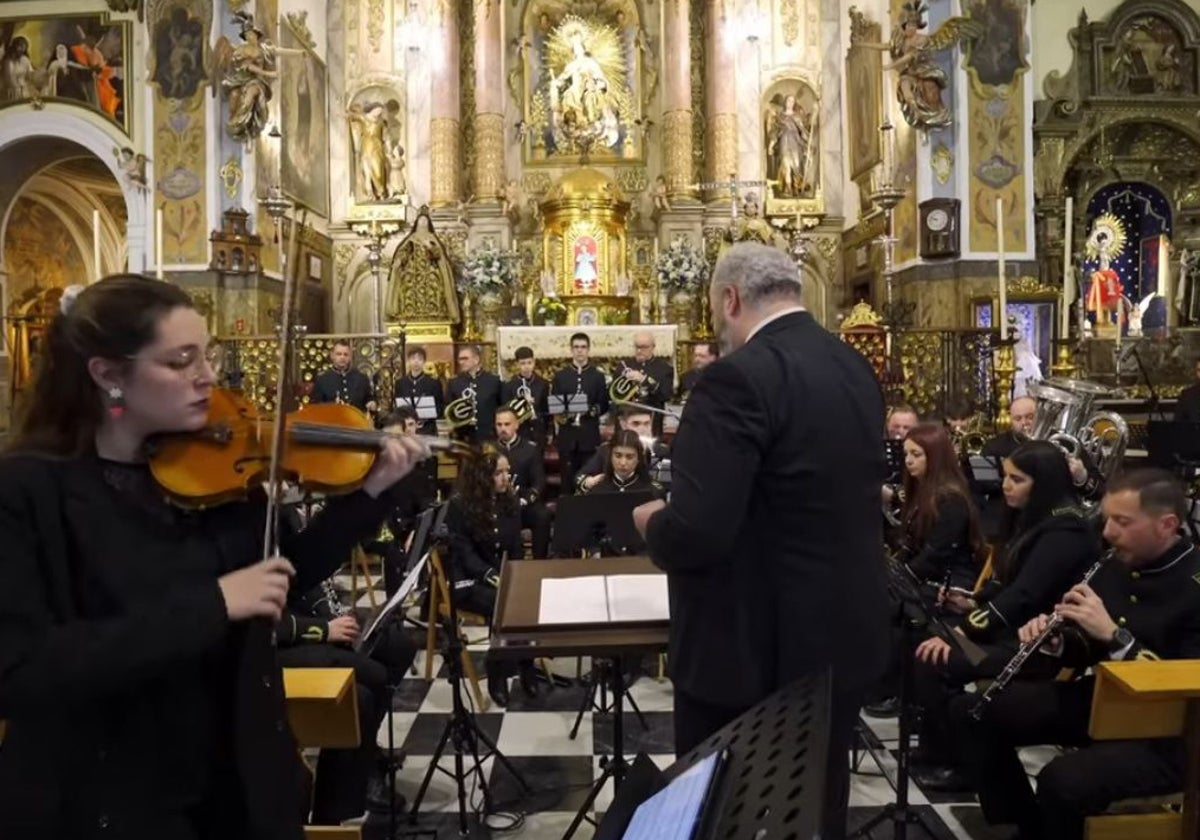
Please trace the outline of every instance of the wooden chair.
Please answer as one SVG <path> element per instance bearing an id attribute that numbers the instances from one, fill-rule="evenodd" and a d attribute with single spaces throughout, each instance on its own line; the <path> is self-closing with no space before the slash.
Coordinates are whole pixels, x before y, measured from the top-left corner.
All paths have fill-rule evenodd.
<path id="1" fill-rule="evenodd" d="M 372 611 L 377 608 L 376 596 L 367 553 L 360 545 L 356 545 L 352 551 L 351 566 L 351 606 L 357 606 L 359 596 L 358 583 L 358 576 L 361 571 L 365 584 L 365 588 Z"/>
<path id="2" fill-rule="evenodd" d="M 448 587 L 448 582 L 439 553 L 435 550 L 430 557 L 429 609 L 428 616 L 425 676 L 426 681 L 432 679 L 432 669 L 433 657 L 437 649 L 437 630 L 440 620 L 449 616 L 450 593 Z M 489 705 L 481 691 L 478 674 L 466 648 L 467 639 L 461 632 L 461 622 L 467 621 L 487 626 L 488 622 L 485 616 L 456 608 L 456 613 L 460 623 L 460 627 L 455 629 L 465 645 L 461 655 L 463 671 L 468 680 L 479 710 L 484 711 Z"/>
<path id="3" fill-rule="evenodd" d="M 979 593 L 985 584 L 993 577 L 994 571 L 994 562 L 995 550 L 993 546 L 988 546 L 986 561 L 977 578 L 973 588 L 973 592 Z"/>
<path id="4" fill-rule="evenodd" d="M 1200 836 L 1200 660 L 1143 660 L 1124 662 L 1104 662 L 1096 670 L 1096 685 L 1092 704 L 1089 734 L 1094 740 L 1111 740 L 1184 737 L 1186 762 L 1182 798 L 1182 814 L 1165 809 L 1175 797 L 1158 798 L 1156 811 L 1137 814 L 1106 814 L 1087 818 L 1085 832 L 1086 840 L 1192 840 Z"/>
<path id="5" fill-rule="evenodd" d="M 353 668 L 284 668 L 283 674 L 286 709 L 291 728 L 300 748 L 321 748 L 344 749 L 357 747 L 360 739 L 356 691 Z M 360 827 L 335 827 L 305 826 L 305 837 L 314 840 L 362 840 Z"/>

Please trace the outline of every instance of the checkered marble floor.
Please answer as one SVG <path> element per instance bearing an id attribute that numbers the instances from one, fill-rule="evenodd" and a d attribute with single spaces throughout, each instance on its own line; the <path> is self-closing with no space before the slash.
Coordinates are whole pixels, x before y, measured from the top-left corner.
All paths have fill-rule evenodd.
<path id="1" fill-rule="evenodd" d="M 483 801 L 477 785 L 467 784 L 470 837 L 502 836 L 532 840 L 559 840 L 583 804 L 612 746 L 612 715 L 585 710 L 576 739 L 569 736 L 586 690 L 575 682 L 577 659 L 551 660 L 551 670 L 574 683 L 568 687 L 540 685 L 538 697 L 527 699 L 514 679 L 508 708 L 476 711 L 477 723 L 524 779 L 533 793 L 523 794 L 509 771 L 494 758 L 484 759 L 483 766 L 498 815 L 490 820 L 492 830 L 481 825 L 473 812 Z M 391 723 L 393 742 L 407 753 L 403 768 L 397 775 L 397 790 L 413 803 L 452 708 L 452 690 L 441 655 L 434 654 L 432 681 L 424 681 L 425 650 L 417 654 L 416 676 L 405 680 L 394 695 Z M 627 706 L 624 720 L 626 756 L 644 752 L 661 768 L 673 763 L 672 688 L 668 679 L 657 680 L 654 660 L 647 660 L 642 674 L 629 690 L 645 718 L 645 730 Z M 908 830 L 912 840 L 1007 840 L 1008 831 L 987 827 L 972 796 L 925 793 L 913 782 L 909 798 L 934 831 L 931 836 L 915 825 Z M 457 789 L 453 777 L 453 752 L 448 752 L 438 765 L 448 772 L 436 773 L 421 805 L 419 828 L 434 830 L 441 839 L 458 835 Z M 851 779 L 851 829 L 867 821 L 896 797 L 875 758 L 865 750 Z M 863 716 L 864 734 L 888 769 L 894 770 L 898 732 L 896 720 Z M 1048 748 L 1034 748 L 1021 752 L 1031 775 L 1056 753 Z M 591 817 L 601 816 L 613 797 L 610 782 L 592 806 Z M 482 664 L 486 643 L 469 645 L 487 698 Z M 363 826 L 366 840 L 386 839 L 388 827 L 371 822 Z M 872 836 L 880 840 L 893 836 L 890 823 L 876 828 Z M 520 824 L 512 831 L 501 831 L 508 815 L 520 815 Z M 583 840 L 592 837 L 594 828 L 585 822 L 575 836 Z M 384 720 L 377 741 L 386 747 L 388 720 Z M 483 628 L 468 628 L 469 639 L 484 635 Z M 591 665 L 584 657 L 581 668 L 586 675 Z M 464 702 L 473 704 L 464 684 Z M 359 606 L 370 606 L 364 594 Z"/>

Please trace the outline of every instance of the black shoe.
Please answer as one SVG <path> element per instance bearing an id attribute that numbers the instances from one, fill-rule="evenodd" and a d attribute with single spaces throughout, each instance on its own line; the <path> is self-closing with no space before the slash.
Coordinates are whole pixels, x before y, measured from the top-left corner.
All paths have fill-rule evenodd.
<path id="1" fill-rule="evenodd" d="M 955 768 L 947 766 L 930 766 L 916 769 L 912 774 L 913 780 L 924 790 L 945 793 L 960 793 L 972 791 L 972 787 L 968 780 Z"/>
<path id="2" fill-rule="evenodd" d="M 508 679 L 488 679 L 488 692 L 489 696 L 496 705 L 500 707 L 505 707 L 509 704 L 510 696 L 508 686 Z"/>
<path id="3" fill-rule="evenodd" d="M 367 814 L 387 814 L 393 806 L 398 815 L 407 809 L 407 799 L 399 792 L 392 790 L 390 800 L 388 795 L 389 789 L 387 776 L 377 773 L 372 773 L 368 779 L 366 800 Z"/>
<path id="4" fill-rule="evenodd" d="M 537 697 L 539 692 L 537 681 L 537 673 L 533 665 L 522 665 L 519 671 L 519 683 L 526 697 L 531 699 Z"/>
<path id="5" fill-rule="evenodd" d="M 869 716 L 877 718 L 891 718 L 898 717 L 899 713 L 899 699 L 894 697 L 885 699 L 875 703 L 864 706 L 863 711 Z"/>

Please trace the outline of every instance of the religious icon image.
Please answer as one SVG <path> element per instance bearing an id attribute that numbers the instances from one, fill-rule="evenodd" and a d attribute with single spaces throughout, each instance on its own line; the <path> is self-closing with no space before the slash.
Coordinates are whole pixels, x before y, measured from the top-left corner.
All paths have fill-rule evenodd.
<path id="1" fill-rule="evenodd" d="M 597 291 L 599 275 L 597 269 L 598 255 L 598 248 L 596 240 L 592 236 L 582 235 L 576 239 L 573 248 L 573 282 L 575 291 L 579 293 L 591 293 Z"/>
<path id="2" fill-rule="evenodd" d="M 1122 221 L 1107 212 L 1096 219 L 1086 242 L 1086 253 L 1088 258 L 1097 262 L 1097 267 L 1089 274 L 1089 284 L 1085 299 L 1085 305 L 1088 312 L 1094 315 L 1097 327 L 1120 327 L 1122 319 L 1124 291 L 1120 277 L 1111 265 L 1124 251 L 1127 241 L 1127 236 Z"/>
<path id="3" fill-rule="evenodd" d="M 997 86 L 1011 85 L 1019 71 L 1029 68 L 1024 56 L 1024 25 L 1022 8 L 1012 0 L 971 0 L 964 8 L 974 25 L 982 31 L 970 33 L 965 43 L 966 67 L 974 73 L 981 84 Z"/>
<path id="4" fill-rule="evenodd" d="M 805 86 L 794 82 L 792 90 L 778 92 L 770 99 L 765 128 L 768 179 L 773 182 L 773 195 L 777 198 L 795 198 L 812 197 L 815 191 L 815 168 L 813 138 L 817 136 L 817 100 Z M 802 101 L 808 101 L 808 108 L 802 106 Z"/>
<path id="5" fill-rule="evenodd" d="M 164 97 L 174 99 L 187 99 L 194 96 L 206 79 L 204 60 L 205 31 L 203 22 L 182 5 L 176 5 L 160 19 L 152 34 L 154 42 L 154 69 L 152 80 L 157 83 Z"/>

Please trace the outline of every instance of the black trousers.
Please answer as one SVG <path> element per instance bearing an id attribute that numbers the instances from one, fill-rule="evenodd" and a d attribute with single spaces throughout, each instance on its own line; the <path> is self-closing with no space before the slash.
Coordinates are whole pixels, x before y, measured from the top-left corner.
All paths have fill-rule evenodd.
<path id="1" fill-rule="evenodd" d="M 532 533 L 532 551 L 534 559 L 544 559 L 549 557 L 549 553 L 553 515 L 544 504 L 538 502 L 531 504 L 527 504 L 521 507 L 521 527 L 530 529 Z"/>
<path id="2" fill-rule="evenodd" d="M 821 836 L 822 840 L 843 840 L 846 835 L 850 786 L 849 755 L 853 740 L 854 730 L 865 695 L 863 690 L 841 690 L 834 688 L 829 728 L 829 749 L 826 763 L 824 808 Z M 713 705 L 676 689 L 674 697 L 674 720 L 677 757 L 685 755 L 752 707 L 736 708 Z"/>
<path id="3" fill-rule="evenodd" d="M 1184 755 L 1182 739 L 1089 742 L 1087 732 L 1094 682 L 1090 679 L 1068 683 L 1039 681 L 1015 682 L 993 702 L 982 722 L 974 722 L 968 713 L 976 698 L 964 694 L 950 704 L 951 727 L 962 766 L 975 785 L 984 816 L 991 823 L 1017 823 L 1028 837 L 1049 840 L 1082 840 L 1085 816 L 1102 813 L 1114 800 L 1179 792 L 1182 787 Z M 1042 744 L 1080 747 L 1050 761 L 1038 774 L 1036 796 L 1030 785 L 1016 748 Z"/>
<path id="4" fill-rule="evenodd" d="M 913 663 L 913 699 L 921 711 L 918 729 L 920 748 L 927 763 L 941 765 L 955 763 L 956 754 L 953 748 L 947 711 L 952 701 L 964 692 L 965 685 L 977 679 L 992 677 L 1000 673 L 1016 649 L 1015 644 L 985 647 L 987 655 L 979 664 L 972 665 L 957 647 L 953 648 L 946 665 L 932 665 L 919 661 Z"/>
<path id="5" fill-rule="evenodd" d="M 349 667 L 354 669 L 361 743 L 354 749 L 321 749 L 318 760 L 313 795 L 312 823 L 320 825 L 333 825 L 365 814 L 367 786 L 370 775 L 378 766 L 379 751 L 376 740 L 390 697 L 388 686 L 388 667 L 360 653 L 332 644 L 311 644 L 278 649 L 279 662 L 285 667 Z"/>

